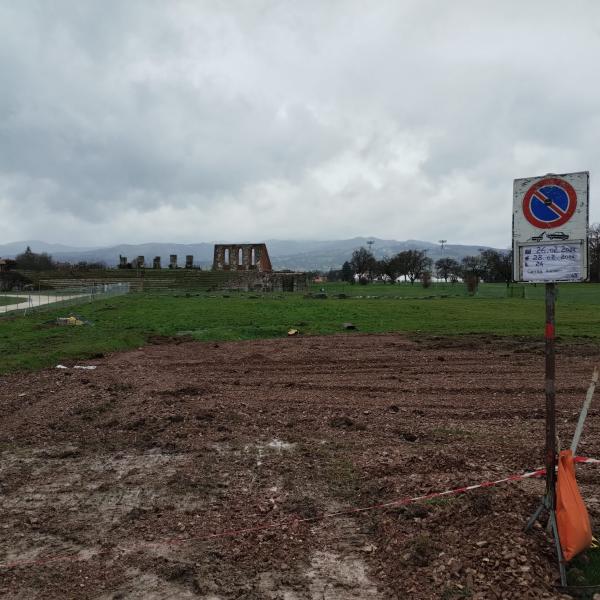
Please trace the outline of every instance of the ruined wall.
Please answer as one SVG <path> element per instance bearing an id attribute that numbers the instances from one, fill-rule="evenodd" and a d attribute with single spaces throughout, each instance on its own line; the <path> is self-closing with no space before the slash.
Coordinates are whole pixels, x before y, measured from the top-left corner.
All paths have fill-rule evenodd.
<path id="1" fill-rule="evenodd" d="M 241 271 L 272 272 L 272 265 L 269 257 L 267 248 L 265 244 L 216 244 L 214 250 L 213 270 L 224 271 L 222 270 Z"/>
<path id="2" fill-rule="evenodd" d="M 0 259 L 0 272 L 8 272 L 12 270 L 13 269 L 15 269 L 17 264 L 15 260 L 11 259 Z"/>
<path id="3" fill-rule="evenodd" d="M 233 291 L 277 292 L 306 291 L 309 285 L 307 275 L 303 273 L 262 273 L 255 271 L 204 271 L 196 269 L 152 269 L 144 271 L 131 269 L 70 269 L 39 272 L 26 271 L 22 273 L 36 285 L 40 284 L 54 288 L 71 288 L 78 285 L 89 285 L 103 283 L 129 283 L 131 291 L 162 292 L 169 290 L 181 290 L 198 292 Z"/>
<path id="4" fill-rule="evenodd" d="M 286 292 L 307 291 L 309 287 L 308 276 L 304 273 L 264 273 L 248 271 L 249 272 L 239 272 L 222 282 L 220 286 L 221 290 L 253 291 L 260 292 Z"/>

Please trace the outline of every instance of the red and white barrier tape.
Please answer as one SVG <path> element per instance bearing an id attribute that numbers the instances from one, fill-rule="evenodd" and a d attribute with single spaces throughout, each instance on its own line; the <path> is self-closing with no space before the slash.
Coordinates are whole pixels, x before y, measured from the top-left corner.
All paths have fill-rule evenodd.
<path id="1" fill-rule="evenodd" d="M 206 533 L 199 535 L 182 538 L 173 538 L 155 542 L 141 542 L 130 545 L 117 546 L 112 550 L 130 551 L 159 546 L 175 546 L 194 541 L 205 541 L 222 538 L 237 537 L 251 533 L 293 526 L 303 523 L 322 521 L 342 516 L 375 510 L 404 506 L 415 503 L 443 497 L 459 495 L 476 489 L 492 487 L 505 483 L 544 476 L 547 469 L 541 468 L 532 471 L 510 476 L 500 479 L 409 498 L 398 499 L 365 507 L 347 509 L 306 518 L 294 518 L 241 529 L 227 530 L 210 534 Z M 47 564 L 53 562 L 87 560 L 99 554 L 104 554 L 112 549 L 106 549 L 95 554 L 83 556 L 79 553 L 56 555 L 38 559 L 15 561 L 10 563 L 0 564 L 0 569 L 8 569 Z M 584 457 L 574 457 L 575 462 L 585 464 L 599 464 L 600 460 Z"/>
<path id="2" fill-rule="evenodd" d="M 574 462 L 579 463 L 585 463 L 596 464 L 600 463 L 600 459 L 596 459 L 585 457 L 576 456 L 575 458 L 574 456 Z"/>

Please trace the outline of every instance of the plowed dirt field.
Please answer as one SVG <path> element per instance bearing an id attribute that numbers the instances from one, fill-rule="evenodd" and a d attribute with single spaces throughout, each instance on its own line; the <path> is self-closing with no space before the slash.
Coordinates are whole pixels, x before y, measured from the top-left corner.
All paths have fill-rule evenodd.
<path id="1" fill-rule="evenodd" d="M 544 415 L 543 346 L 530 340 L 483 337 L 409 339 L 400 335 L 366 335 L 362 334 L 217 344 L 157 339 L 154 345 L 81 363 L 97 369 L 52 369 L 0 378 L 0 596 L 13 599 L 84 598 L 106 599 L 255 599 L 306 600 L 414 598 L 560 598 L 553 548 L 540 525 L 527 535 L 521 530 L 543 491 L 543 480 L 528 480 L 413 505 L 351 513 L 344 510 L 495 479 L 543 465 Z M 562 446 L 568 446 L 600 348 L 593 344 L 559 345 L 557 360 L 557 420 Z M 600 466 L 578 466 L 578 478 L 593 521 L 600 519 Z M 600 414 L 593 405 L 578 454 L 600 458 Z M 321 515 L 340 511 L 344 514 L 320 520 Z"/>

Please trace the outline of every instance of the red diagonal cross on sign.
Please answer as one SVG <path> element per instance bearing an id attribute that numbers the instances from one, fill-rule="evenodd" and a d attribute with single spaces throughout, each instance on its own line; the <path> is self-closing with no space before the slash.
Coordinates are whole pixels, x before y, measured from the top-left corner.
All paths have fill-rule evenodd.
<path id="1" fill-rule="evenodd" d="M 577 193 L 571 184 L 562 178 L 556 177 L 544 177 L 535 182 L 524 194 L 522 202 L 522 207 L 523 215 L 530 224 L 539 229 L 551 229 L 559 227 L 568 222 L 575 212 L 577 205 Z M 565 207 L 558 205 L 555 199 L 541 190 L 546 186 L 560 188 L 568 199 Z M 549 209 L 549 211 L 539 211 L 538 202 Z"/>
<path id="2" fill-rule="evenodd" d="M 542 192 L 538 190 L 534 192 L 533 197 L 534 197 L 543 203 L 551 210 L 556 213 L 558 217 L 563 217 L 566 213 L 558 205 L 549 198 L 542 193 Z"/>

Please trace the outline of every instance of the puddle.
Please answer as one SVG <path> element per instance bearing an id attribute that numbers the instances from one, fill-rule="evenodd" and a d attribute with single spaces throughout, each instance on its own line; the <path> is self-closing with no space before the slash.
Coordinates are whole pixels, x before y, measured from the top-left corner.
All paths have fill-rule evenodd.
<path id="1" fill-rule="evenodd" d="M 259 574 L 258 579 L 258 588 L 263 598 L 273 600 L 379 600 L 383 597 L 378 591 L 377 587 L 368 577 L 366 564 L 359 558 L 355 556 L 346 556 L 333 552 L 317 551 L 312 554 L 309 568 L 302 573 L 298 573 L 295 577 L 290 572 L 266 571 Z"/>
<path id="2" fill-rule="evenodd" d="M 278 439 L 274 439 L 268 443 L 267 446 L 279 452 L 286 450 L 293 450 L 296 444 L 287 442 Z"/>
<path id="3" fill-rule="evenodd" d="M 258 581 L 258 588 L 263 598 L 271 600 L 306 600 L 306 594 L 297 592 L 281 582 L 282 577 L 285 578 L 284 574 L 273 571 L 267 571 L 259 574 Z"/>
<path id="4" fill-rule="evenodd" d="M 141 572 L 136 569 L 129 569 L 127 574 L 131 577 L 127 582 L 105 594 L 95 597 L 99 600 L 113 600 L 116 598 L 121 598 L 129 600 L 171 600 L 175 599 L 206 600 L 222 600 L 215 596 L 199 596 L 186 586 L 171 582 L 166 581 L 154 574 L 146 572 Z"/>
<path id="5" fill-rule="evenodd" d="M 244 450 L 247 454 L 250 450 L 255 449 L 257 455 L 256 466 L 261 466 L 266 452 L 272 450 L 279 454 L 285 451 L 291 451 L 295 449 L 296 444 L 274 438 L 274 439 L 266 443 L 245 444 Z"/>
<path id="6" fill-rule="evenodd" d="M 345 557 L 333 552 L 316 551 L 311 558 L 311 568 L 305 573 L 310 582 L 309 587 L 312 599 L 327 600 L 342 600 L 375 599 L 381 598 L 376 585 L 368 577 L 366 564 L 361 559 L 354 557 Z"/>

